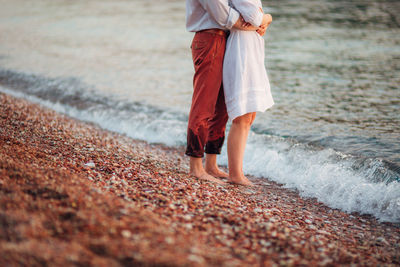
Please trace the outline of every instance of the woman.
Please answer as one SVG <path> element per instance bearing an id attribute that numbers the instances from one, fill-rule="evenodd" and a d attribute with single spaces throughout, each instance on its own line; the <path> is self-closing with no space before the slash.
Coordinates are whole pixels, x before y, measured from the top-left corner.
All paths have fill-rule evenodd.
<path id="1" fill-rule="evenodd" d="M 223 79 L 225 99 L 228 115 L 232 123 L 228 137 L 228 155 L 229 181 L 235 183 L 245 185 L 253 185 L 243 174 L 243 161 L 245 146 L 250 128 L 255 118 L 257 111 L 264 111 L 273 106 L 274 102 L 270 90 L 269 80 L 264 65 L 264 39 L 256 31 L 244 31 L 232 29 L 227 41 L 223 69 Z M 262 11 L 262 5 L 260 0 L 231 0 L 230 3 L 243 17 L 245 21 L 256 27 L 260 26 L 266 20 L 272 21 L 272 17 L 268 14 L 264 15 Z"/>

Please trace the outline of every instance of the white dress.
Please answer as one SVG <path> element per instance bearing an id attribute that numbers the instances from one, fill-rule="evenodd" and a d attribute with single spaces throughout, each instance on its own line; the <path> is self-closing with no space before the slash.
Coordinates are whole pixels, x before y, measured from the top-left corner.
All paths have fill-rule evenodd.
<path id="1" fill-rule="evenodd" d="M 230 34 L 227 41 L 223 67 L 223 83 L 225 98 L 229 119 L 232 120 L 239 116 L 252 112 L 263 111 L 273 106 L 274 102 L 271 94 L 269 81 L 264 64 L 265 55 L 264 54 L 264 39 L 257 33 L 253 31 L 243 31 L 231 29 Z M 248 22 L 258 27 L 261 23 L 263 14 L 260 10 L 262 5 L 260 0 L 231 0 L 230 3 L 243 17 Z"/>

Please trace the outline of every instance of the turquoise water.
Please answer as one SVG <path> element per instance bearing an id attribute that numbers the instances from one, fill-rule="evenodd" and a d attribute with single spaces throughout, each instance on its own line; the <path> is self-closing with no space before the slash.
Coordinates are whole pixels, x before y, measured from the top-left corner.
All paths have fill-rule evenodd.
<path id="1" fill-rule="evenodd" d="M 307 1 L 286 1 L 264 2 L 264 9 L 273 15 L 274 20 L 266 36 L 266 65 L 276 106 L 267 112 L 258 114 L 250 136 L 246 152 L 245 171 L 261 177 L 267 177 L 297 190 L 305 196 L 314 197 L 332 207 L 372 214 L 382 220 L 400 221 L 400 111 L 400 27 L 398 1 Z M 145 0 L 125 1 L 8 1 L 0 0 L 0 81 L 1 91 L 27 98 L 81 119 L 96 122 L 105 128 L 127 134 L 132 137 L 173 146 L 185 145 L 186 121 L 191 99 L 193 70 L 189 47 L 193 35 L 185 30 L 185 1 L 167 1 L 154 3 Z M 224 150 L 219 163 L 226 164 L 226 154 Z"/>

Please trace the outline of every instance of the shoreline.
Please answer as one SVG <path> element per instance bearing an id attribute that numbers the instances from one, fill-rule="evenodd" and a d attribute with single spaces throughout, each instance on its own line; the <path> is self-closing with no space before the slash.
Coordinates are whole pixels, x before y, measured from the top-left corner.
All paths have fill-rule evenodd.
<path id="1" fill-rule="evenodd" d="M 251 188 L 227 184 L 222 186 L 190 178 L 187 174 L 187 160 L 179 149 L 137 141 L 117 133 L 106 131 L 91 123 L 82 122 L 21 99 L 0 93 L 0 248 L 0 265 L 35 265 L 52 264 L 56 265 L 119 266 L 139 265 L 150 266 L 215 266 L 326 265 L 358 264 L 363 265 L 400 265 L 400 228 L 392 223 L 381 223 L 372 216 L 346 213 L 339 210 L 329 208 L 313 199 L 303 199 L 297 193 L 266 179 L 251 178 L 257 187 Z"/>

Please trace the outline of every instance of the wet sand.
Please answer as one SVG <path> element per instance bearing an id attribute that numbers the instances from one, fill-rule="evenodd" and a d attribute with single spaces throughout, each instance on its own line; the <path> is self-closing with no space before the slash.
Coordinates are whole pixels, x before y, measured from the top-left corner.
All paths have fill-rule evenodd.
<path id="1" fill-rule="evenodd" d="M 251 178 L 256 185 L 253 189 L 229 184 L 223 186 L 194 179 L 187 175 L 187 160 L 180 149 L 173 149 L 159 145 L 152 145 L 101 129 L 95 125 L 76 120 L 23 100 L 0 94 L 0 266 L 72 266 L 212 266 L 339 265 L 353 263 L 367 266 L 384 265 L 391 266 L 400 265 L 400 227 L 390 223 L 380 223 L 371 216 L 347 213 L 329 208 L 313 199 L 303 199 L 296 193 L 266 179 Z"/>

